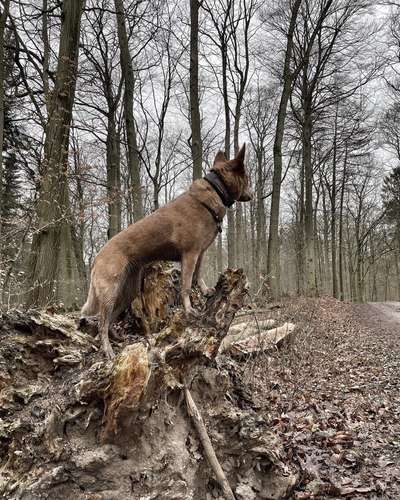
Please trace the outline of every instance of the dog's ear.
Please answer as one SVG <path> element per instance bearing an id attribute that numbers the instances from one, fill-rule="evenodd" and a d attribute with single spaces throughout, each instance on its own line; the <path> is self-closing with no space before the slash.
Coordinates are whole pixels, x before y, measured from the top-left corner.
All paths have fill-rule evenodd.
<path id="1" fill-rule="evenodd" d="M 238 152 L 235 158 L 229 162 L 230 166 L 232 170 L 238 173 L 244 173 L 245 169 L 244 162 L 246 145 L 245 142 Z"/>
<path id="2" fill-rule="evenodd" d="M 245 155 L 246 151 L 246 143 L 244 143 L 241 148 L 238 152 L 235 158 L 237 160 L 244 164 Z"/>
<path id="3" fill-rule="evenodd" d="M 227 160 L 226 155 L 225 157 L 225 152 L 221 151 L 218 151 L 215 157 L 214 162 L 214 166 L 219 163 L 226 162 Z"/>

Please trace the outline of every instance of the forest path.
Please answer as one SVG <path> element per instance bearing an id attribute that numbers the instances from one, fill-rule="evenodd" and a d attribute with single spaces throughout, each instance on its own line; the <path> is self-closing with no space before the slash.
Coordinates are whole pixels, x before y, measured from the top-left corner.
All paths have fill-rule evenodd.
<path id="1" fill-rule="evenodd" d="M 388 301 L 386 302 L 370 302 L 364 305 L 364 308 L 371 319 L 380 326 L 389 329 L 396 328 L 400 336 L 400 302 L 392 301 Z"/>

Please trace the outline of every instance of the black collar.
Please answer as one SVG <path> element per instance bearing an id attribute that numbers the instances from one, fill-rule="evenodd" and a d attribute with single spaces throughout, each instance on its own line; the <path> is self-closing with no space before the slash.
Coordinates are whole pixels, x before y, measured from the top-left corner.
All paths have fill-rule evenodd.
<path id="1" fill-rule="evenodd" d="M 219 174 L 216 171 L 212 170 L 203 177 L 215 190 L 221 199 L 222 203 L 227 207 L 231 207 L 234 204 L 235 200 L 229 192 L 223 180 Z"/>

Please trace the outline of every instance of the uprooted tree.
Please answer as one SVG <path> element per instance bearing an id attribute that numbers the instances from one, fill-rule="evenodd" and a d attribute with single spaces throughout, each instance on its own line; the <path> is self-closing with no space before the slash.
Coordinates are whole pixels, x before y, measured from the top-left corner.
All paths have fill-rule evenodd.
<path id="1" fill-rule="evenodd" d="M 293 324 L 265 331 L 273 323 L 269 320 L 259 321 L 256 329 L 249 329 L 240 321 L 229 331 L 236 312 L 243 307 L 247 293 L 247 279 L 241 270 L 228 270 L 220 276 L 214 295 L 206 301 L 198 294 L 192 298 L 202 312 L 199 319 L 188 321 L 177 304 L 179 295 L 179 272 L 154 266 L 148 270 L 143 287 L 143 299 L 115 325 L 113 333 L 119 353 L 114 362 L 105 361 L 95 338 L 97 324 L 87 322 L 79 328 L 75 317 L 55 314 L 10 312 L 1 317 L 0 327 L 0 492 L 4 498 L 32 499 L 37 498 L 157 498 L 200 498 L 205 498 L 210 491 L 228 498 L 283 498 L 296 482 L 296 473 L 283 467 L 283 448 L 249 401 L 243 405 L 239 365 L 230 354 L 241 357 L 274 345 L 293 329 Z M 151 331 L 147 339 L 142 333 Z"/>

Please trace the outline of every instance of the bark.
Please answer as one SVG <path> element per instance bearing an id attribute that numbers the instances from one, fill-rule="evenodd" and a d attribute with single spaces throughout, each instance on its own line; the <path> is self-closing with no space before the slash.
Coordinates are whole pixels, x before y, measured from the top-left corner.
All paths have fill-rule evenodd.
<path id="1" fill-rule="evenodd" d="M 304 228 L 305 214 L 305 184 L 304 163 L 303 161 L 300 170 L 300 195 L 298 212 L 297 237 L 297 253 L 296 251 L 297 258 L 298 280 L 298 295 L 303 295 L 305 292 L 305 236 Z"/>
<path id="2" fill-rule="evenodd" d="M 223 251 L 222 238 L 222 234 L 220 233 L 218 233 L 217 242 L 217 269 L 218 273 L 221 273 L 222 272 L 223 264 Z"/>
<path id="3" fill-rule="evenodd" d="M 221 45 L 222 67 L 222 83 L 224 107 L 225 123 L 225 136 L 224 141 L 226 158 L 230 158 L 230 141 L 231 137 L 230 122 L 230 113 L 228 92 L 227 71 L 227 50 L 226 41 Z M 236 263 L 235 232 L 235 218 L 233 208 L 227 210 L 227 222 L 228 226 L 227 233 L 228 261 L 228 268 L 234 268 Z"/>
<path id="4" fill-rule="evenodd" d="M 339 296 L 338 290 L 337 273 L 337 252 L 336 229 L 336 206 L 337 190 L 336 183 L 337 161 L 337 136 L 338 114 L 338 103 L 336 103 L 335 110 L 333 149 L 332 170 L 331 203 L 331 235 L 332 241 L 331 250 L 332 272 L 332 293 L 335 298 Z"/>
<path id="5" fill-rule="evenodd" d="M 310 296 L 315 296 L 317 292 L 316 285 L 315 260 L 314 235 L 313 212 L 313 176 L 312 153 L 312 118 L 311 101 L 310 96 L 306 95 L 303 101 L 303 116 L 302 139 L 303 154 L 304 174 L 305 196 L 304 228 L 305 242 L 305 278 L 306 294 Z"/>
<path id="6" fill-rule="evenodd" d="M 28 300 L 29 305 L 42 307 L 54 302 L 61 303 L 67 308 L 75 308 L 81 301 L 81 286 L 77 261 L 73 246 L 73 229 L 71 220 L 68 184 L 68 153 L 70 129 L 76 81 L 80 24 L 84 0 L 69 0 L 64 2 L 55 87 L 51 95 L 50 112 L 46 129 L 44 149 L 43 173 L 39 190 L 39 197 L 37 207 L 38 228 L 33 238 L 31 249 L 31 288 Z"/>
<path id="7" fill-rule="evenodd" d="M 344 199 L 346 182 L 347 174 L 347 163 L 348 151 L 346 145 L 345 151 L 343 171 L 341 183 L 340 199 L 339 212 L 339 240 L 338 244 L 339 262 L 339 297 L 342 302 L 345 298 L 344 287 L 344 272 L 343 255 L 344 251 L 343 246 L 343 219 Z"/>
<path id="8" fill-rule="evenodd" d="M 325 284 L 329 284 L 330 280 L 329 271 L 329 228 L 328 213 L 326 195 L 326 190 L 324 185 L 322 182 L 322 193 L 323 211 L 324 233 L 324 250 L 323 254 L 324 258 L 324 264 L 322 274 L 323 272 L 323 277 Z"/>
<path id="9" fill-rule="evenodd" d="M 107 192 L 108 214 L 109 223 L 108 224 L 108 238 L 111 238 L 121 231 L 121 190 L 120 167 L 120 150 L 119 133 L 118 135 L 114 106 L 109 104 L 107 127 L 106 150 L 107 178 Z"/>
<path id="10" fill-rule="evenodd" d="M 121 70 L 125 85 L 124 100 L 124 113 L 126 133 L 127 149 L 127 159 L 131 193 L 132 197 L 132 211 L 134 222 L 143 217 L 143 210 L 142 193 L 140 177 L 140 160 L 138 151 L 136 127 L 133 111 L 133 104 L 134 88 L 135 82 L 133 68 L 129 47 L 127 31 L 125 20 L 125 12 L 123 4 L 123 0 L 114 0 L 117 19 L 118 36 L 120 48 L 120 52 Z"/>
<path id="11" fill-rule="evenodd" d="M 10 0 L 4 0 L 3 10 L 0 15 L 0 207 L 2 206 L 3 166 L 3 150 L 4 140 L 5 110 L 5 101 L 4 103 L 5 93 L 4 88 L 5 80 L 4 67 L 5 69 L 4 39 L 6 23 L 9 11 Z M 2 223 L 0 219 L 0 239 L 1 241 Z"/>
<path id="12" fill-rule="evenodd" d="M 199 98 L 198 55 L 198 44 L 199 32 L 198 28 L 199 8 L 199 0 L 190 0 L 190 13 L 191 21 L 190 44 L 190 106 L 191 128 L 191 148 L 193 167 L 193 181 L 202 177 L 202 149 L 201 126 Z"/>
<path id="13" fill-rule="evenodd" d="M 266 245 L 266 221 L 263 194 L 263 156 L 260 150 L 257 154 L 257 173 L 256 196 L 256 231 L 255 254 L 256 281 L 262 279 L 266 270 L 264 267 L 265 258 L 264 257 Z"/>
<path id="14" fill-rule="evenodd" d="M 397 281 L 397 289 L 398 299 L 400 302 L 400 224 L 398 221 L 396 230 L 397 236 L 397 254 L 395 258 L 396 265 Z"/>
<path id="15" fill-rule="evenodd" d="M 47 114 L 49 114 L 50 110 L 49 106 L 51 101 L 50 98 L 49 73 L 50 55 L 50 46 L 48 28 L 48 0 L 43 0 L 42 5 L 42 26 L 41 35 L 43 46 L 43 91 L 44 91 Z"/>
<path id="16" fill-rule="evenodd" d="M 276 299 L 279 298 L 281 292 L 280 281 L 279 233 L 280 198 L 282 177 L 282 148 L 288 104 L 290 96 L 293 78 L 290 68 L 292 58 L 293 44 L 293 37 L 299 8 L 302 0 L 296 0 L 293 5 L 287 37 L 287 42 L 284 62 L 283 77 L 283 87 L 278 110 L 273 150 L 274 169 L 273 173 L 272 188 L 271 207 L 269 231 L 267 261 L 267 268 L 268 282 L 271 296 Z"/>

